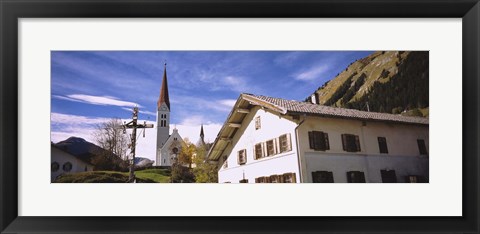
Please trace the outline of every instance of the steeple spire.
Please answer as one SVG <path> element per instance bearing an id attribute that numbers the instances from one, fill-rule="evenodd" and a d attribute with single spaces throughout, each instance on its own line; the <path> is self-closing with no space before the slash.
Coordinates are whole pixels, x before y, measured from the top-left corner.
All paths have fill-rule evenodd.
<path id="1" fill-rule="evenodd" d="M 165 62 L 164 66 L 164 70 L 162 84 L 159 98 L 157 102 L 157 108 L 160 108 L 161 104 L 165 103 L 170 110 L 169 94 L 168 91 L 167 77 L 166 66 L 167 65 Z"/>
<path id="2" fill-rule="evenodd" d="M 204 135 L 203 124 L 201 126 L 200 136 L 202 140 L 204 139 Z"/>

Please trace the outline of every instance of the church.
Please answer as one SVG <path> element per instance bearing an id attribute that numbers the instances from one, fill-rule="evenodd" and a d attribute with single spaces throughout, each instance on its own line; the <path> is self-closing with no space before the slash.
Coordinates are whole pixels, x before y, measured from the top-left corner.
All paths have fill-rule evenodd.
<path id="1" fill-rule="evenodd" d="M 181 150 L 183 145 L 185 144 L 177 129 L 175 128 L 170 136 L 170 118 L 171 108 L 169 98 L 167 78 L 166 64 L 165 63 L 162 82 L 160 91 L 160 95 L 157 102 L 157 131 L 156 154 L 156 159 L 155 166 L 171 166 L 174 162 Z"/>

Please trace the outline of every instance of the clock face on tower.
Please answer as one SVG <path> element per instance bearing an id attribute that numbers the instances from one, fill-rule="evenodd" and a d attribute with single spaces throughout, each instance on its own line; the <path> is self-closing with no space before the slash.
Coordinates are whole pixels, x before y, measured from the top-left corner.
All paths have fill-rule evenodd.
<path id="1" fill-rule="evenodd" d="M 162 105 L 161 108 L 162 111 L 166 111 L 167 109 L 165 105 Z"/>

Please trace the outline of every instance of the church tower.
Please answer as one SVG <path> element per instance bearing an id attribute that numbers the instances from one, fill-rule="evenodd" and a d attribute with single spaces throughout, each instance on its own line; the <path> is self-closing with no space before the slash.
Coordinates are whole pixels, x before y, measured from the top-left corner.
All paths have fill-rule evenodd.
<path id="1" fill-rule="evenodd" d="M 170 112 L 170 105 L 167 80 L 166 66 L 165 62 L 164 67 L 163 78 L 159 98 L 157 102 L 157 148 L 156 146 L 157 151 L 157 155 L 167 141 L 169 137 Z"/>

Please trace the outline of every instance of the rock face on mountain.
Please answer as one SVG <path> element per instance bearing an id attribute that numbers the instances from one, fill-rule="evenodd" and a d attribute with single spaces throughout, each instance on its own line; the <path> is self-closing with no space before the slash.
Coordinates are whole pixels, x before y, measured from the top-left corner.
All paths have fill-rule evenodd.
<path id="1" fill-rule="evenodd" d="M 428 111 L 429 101 L 429 51 L 379 51 L 352 63 L 343 71 L 334 78 L 320 87 L 311 95 L 305 100 L 317 104 L 355 109 L 397 114 L 407 110 L 418 110 L 418 115 L 427 115 L 424 110 Z"/>

